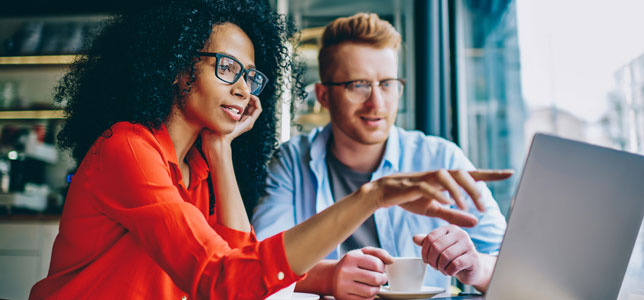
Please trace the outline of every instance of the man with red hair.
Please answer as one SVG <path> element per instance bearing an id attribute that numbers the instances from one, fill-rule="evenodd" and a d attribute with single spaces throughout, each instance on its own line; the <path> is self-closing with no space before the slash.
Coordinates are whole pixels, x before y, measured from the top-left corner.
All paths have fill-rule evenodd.
<path id="1" fill-rule="evenodd" d="M 444 169 L 457 170 L 473 170 L 474 166 L 455 144 L 437 137 L 427 136 L 420 132 L 403 130 L 394 124 L 405 81 L 398 77 L 398 52 L 402 38 L 391 24 L 372 14 L 360 13 L 350 17 L 337 19 L 328 25 L 323 34 L 319 60 L 321 82 L 315 85 L 315 93 L 320 104 L 329 110 L 331 123 L 308 134 L 295 137 L 281 146 L 270 164 L 266 193 L 256 210 L 252 221 L 258 237 L 262 239 L 298 224 L 359 189 L 363 184 L 393 173 Z M 449 288 L 451 276 L 482 291 L 486 290 L 507 223 L 485 183 L 477 183 L 480 205 L 476 208 L 465 192 L 454 204 L 460 207 L 468 206 L 471 220 L 470 224 L 451 224 L 443 219 L 418 217 L 398 207 L 379 209 L 350 237 L 335 251 L 310 271 L 308 277 L 296 285 L 296 290 L 335 295 L 338 299 L 369 299 L 374 297 L 385 282 L 384 266 L 392 261 L 392 256 L 422 257 L 429 266 L 424 285 Z M 444 174 L 453 178 L 455 184 L 471 180 L 464 171 L 449 171 Z M 455 225 L 471 226 L 463 229 Z"/>

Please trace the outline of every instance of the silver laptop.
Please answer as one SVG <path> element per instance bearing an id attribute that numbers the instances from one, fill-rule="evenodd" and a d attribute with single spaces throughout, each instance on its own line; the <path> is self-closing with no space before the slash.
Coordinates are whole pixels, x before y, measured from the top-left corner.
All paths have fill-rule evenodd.
<path id="1" fill-rule="evenodd" d="M 644 156 L 610 149 L 538 133 L 533 140 L 509 218 L 508 226 L 485 300 L 539 299 L 578 300 L 596 299 L 601 300 L 616 299 L 625 273 L 644 214 Z"/>

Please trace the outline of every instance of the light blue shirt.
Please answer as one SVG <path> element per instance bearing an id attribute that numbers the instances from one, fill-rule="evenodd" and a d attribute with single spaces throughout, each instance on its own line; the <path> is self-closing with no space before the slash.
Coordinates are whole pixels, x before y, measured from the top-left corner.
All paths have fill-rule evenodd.
<path id="1" fill-rule="evenodd" d="M 327 145 L 332 133 L 330 125 L 313 130 L 310 134 L 297 136 L 280 146 L 270 163 L 265 196 L 261 199 L 251 220 L 257 236 L 261 240 L 288 229 L 332 205 L 334 201 L 330 187 L 326 161 Z M 466 157 L 459 147 L 452 143 L 439 137 L 427 136 L 417 131 L 407 131 L 392 125 L 382 160 L 372 176 L 371 181 L 393 173 L 448 169 L 474 170 L 474 166 Z M 448 224 L 445 220 L 413 214 L 397 206 L 379 209 L 374 214 L 377 232 L 382 247 L 394 257 L 421 257 L 421 248 L 413 243 L 412 238 L 414 234 L 427 234 L 437 228 Z M 498 252 L 506 227 L 505 219 L 485 183 L 479 182 L 483 203 L 486 209 L 484 213 L 477 212 L 469 196 L 466 200 L 470 212 L 478 218 L 478 224 L 472 228 L 465 228 L 479 252 L 493 254 Z M 428 266 L 424 285 L 448 288 L 450 284 L 450 278 Z M 338 259 L 338 248 L 327 256 L 328 259 Z"/>

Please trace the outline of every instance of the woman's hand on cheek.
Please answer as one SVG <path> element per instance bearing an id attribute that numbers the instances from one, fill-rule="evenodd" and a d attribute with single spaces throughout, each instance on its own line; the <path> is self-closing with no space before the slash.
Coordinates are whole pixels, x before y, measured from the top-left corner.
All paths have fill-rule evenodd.
<path id="1" fill-rule="evenodd" d="M 251 129 L 260 114 L 262 110 L 259 98 L 255 96 L 251 96 L 248 104 L 242 115 L 242 117 L 236 125 L 233 131 L 224 135 L 205 128 L 201 133 L 202 145 L 202 149 L 204 153 L 220 153 L 225 148 L 229 150 L 231 142 L 237 137 Z"/>
<path id="2" fill-rule="evenodd" d="M 259 98 L 251 95 L 249 102 L 243 113 L 241 118 L 236 125 L 234 130 L 230 133 L 226 135 L 230 142 L 242 134 L 250 130 L 259 116 L 262 111 L 261 104 Z"/>

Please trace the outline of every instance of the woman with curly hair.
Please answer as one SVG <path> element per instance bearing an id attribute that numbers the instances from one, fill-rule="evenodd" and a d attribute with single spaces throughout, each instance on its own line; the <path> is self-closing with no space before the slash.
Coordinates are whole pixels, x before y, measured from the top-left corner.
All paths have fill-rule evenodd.
<path id="1" fill-rule="evenodd" d="M 70 185 L 55 244 L 48 276 L 32 287 L 30 299 L 79 299 L 261 299 L 298 280 L 378 208 L 400 204 L 412 211 L 428 215 L 444 209 L 438 204 L 451 202 L 439 190 L 447 189 L 456 196 L 455 186 L 431 172 L 386 178 L 367 185 L 325 211 L 292 229 L 258 243 L 244 208 L 253 206 L 266 176 L 265 163 L 276 146 L 276 108 L 284 76 L 294 66 L 285 45 L 293 33 L 292 28 L 263 1 L 243 0 L 178 0 L 163 3 L 151 8 L 116 17 L 101 33 L 87 53 L 62 80 L 56 97 L 57 101 L 66 101 L 67 121 L 59 136 L 60 145 L 71 150 L 79 165 Z"/>

